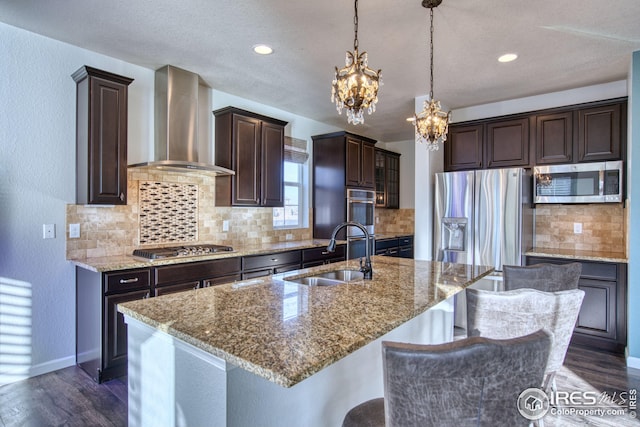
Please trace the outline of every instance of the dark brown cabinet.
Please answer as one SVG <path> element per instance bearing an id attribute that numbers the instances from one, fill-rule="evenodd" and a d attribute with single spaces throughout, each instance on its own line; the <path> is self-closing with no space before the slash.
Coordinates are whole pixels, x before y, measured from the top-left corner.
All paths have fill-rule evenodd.
<path id="1" fill-rule="evenodd" d="M 234 257 L 221 259 L 156 267 L 152 269 L 153 285 L 153 295 L 158 296 L 170 293 L 196 289 L 224 283 L 236 281 L 241 279 L 241 257 Z"/>
<path id="2" fill-rule="evenodd" d="M 122 315 L 117 310 L 117 304 L 150 297 L 150 269 L 143 269 L 104 273 L 99 273 L 76 267 L 76 363 L 98 383 L 127 374 L 127 328 Z"/>
<path id="3" fill-rule="evenodd" d="M 346 244 L 336 245 L 334 253 L 327 252 L 326 247 L 305 249 L 302 252 L 302 268 L 308 268 L 343 261 L 346 259 Z"/>
<path id="4" fill-rule="evenodd" d="M 398 209 L 399 207 L 399 189 L 400 161 L 400 155 L 401 154 L 377 148 L 375 150 L 375 186 L 376 194 L 375 199 L 376 207 Z"/>
<path id="5" fill-rule="evenodd" d="M 574 112 L 568 111 L 558 113 L 542 114 L 536 116 L 536 138 L 535 142 L 536 152 L 535 164 L 539 165 L 571 163 L 573 159 L 573 118 Z"/>
<path id="6" fill-rule="evenodd" d="M 445 171 L 452 171 L 472 169 L 478 169 L 483 167 L 484 124 L 472 124 L 468 125 L 462 124 L 453 124 L 449 126 L 448 137 L 444 144 L 444 164 Z"/>
<path id="7" fill-rule="evenodd" d="M 375 140 L 373 143 L 361 137 L 357 137 L 350 135 L 346 135 L 346 180 L 345 184 L 349 187 L 355 187 L 373 189 L 375 185 L 374 161 L 375 153 L 374 148 Z"/>
<path id="8" fill-rule="evenodd" d="M 622 263 L 615 263 L 588 261 L 581 261 L 582 271 L 579 283 L 579 288 L 585 291 L 585 295 L 571 342 L 575 345 L 619 353 L 623 353 L 626 346 L 627 337 L 626 322 L 627 265 Z M 556 258 L 534 257 L 526 257 L 526 264 L 531 265 L 545 262 L 561 264 L 576 261 Z"/>
<path id="9" fill-rule="evenodd" d="M 122 314 L 117 311 L 117 304 L 152 297 L 230 282 L 241 279 L 241 257 L 234 257 L 215 260 L 102 273 L 90 271 L 80 267 L 76 267 L 76 363 L 98 383 L 127 374 L 127 327 Z"/>
<path id="10" fill-rule="evenodd" d="M 521 167 L 526 167 L 530 166 L 530 148 L 529 117 L 524 117 L 507 120 L 493 121 L 486 124 L 486 139 L 484 152 L 486 156 L 484 163 L 484 168 Z"/>
<path id="11" fill-rule="evenodd" d="M 284 160 L 284 128 L 288 122 L 275 119 L 232 107 L 227 107 L 214 112 L 215 118 L 215 161 L 217 165 L 236 171 L 234 176 L 217 176 L 216 181 L 216 206 L 251 206 L 282 207 L 284 203 L 283 164 Z"/>
<path id="12" fill-rule="evenodd" d="M 374 169 L 376 141 L 343 131 L 335 133 L 313 136 L 314 168 L 317 166 L 327 170 L 326 177 L 331 180 L 331 185 L 340 186 L 341 188 L 348 187 L 364 188 L 374 190 L 375 186 L 375 174 Z"/>
<path id="13" fill-rule="evenodd" d="M 617 160 L 622 158 L 622 141 L 627 138 L 622 138 L 624 130 L 622 125 L 623 109 L 626 117 L 626 108 L 620 103 L 614 104 L 582 109 L 578 110 L 578 162 L 584 162 L 610 160 Z"/>
<path id="14" fill-rule="evenodd" d="M 76 204 L 95 204 L 126 205 L 127 197 L 127 108 L 128 86 L 133 79 L 114 74 L 84 65 L 71 75 L 76 83 Z"/>
<path id="15" fill-rule="evenodd" d="M 414 258 L 413 235 L 409 235 L 407 236 L 396 237 L 377 239 L 375 241 L 375 254 L 377 255 L 406 258 Z"/>
<path id="16" fill-rule="evenodd" d="M 281 252 L 262 255 L 246 256 L 242 258 L 242 280 L 266 276 L 273 274 L 281 273 L 302 268 L 301 267 L 302 256 L 300 250 L 295 250 L 291 251 Z"/>
<path id="17" fill-rule="evenodd" d="M 508 167 L 531 167 L 536 165 L 559 164 L 613 160 L 624 160 L 626 135 L 626 97 L 528 113 L 453 124 L 449 126 L 448 138 L 444 145 L 444 170 L 450 171 Z"/>
<path id="18" fill-rule="evenodd" d="M 312 204 L 314 208 L 313 219 L 313 236 L 317 238 L 329 238 L 334 227 L 347 220 L 347 189 L 351 188 L 375 191 L 375 140 L 369 139 L 342 131 L 333 133 L 313 136 L 313 181 Z M 355 185 L 357 180 L 361 185 Z"/>

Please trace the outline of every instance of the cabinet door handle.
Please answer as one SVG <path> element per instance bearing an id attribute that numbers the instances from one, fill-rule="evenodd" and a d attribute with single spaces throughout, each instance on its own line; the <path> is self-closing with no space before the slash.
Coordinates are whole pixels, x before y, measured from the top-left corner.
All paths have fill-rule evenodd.
<path id="1" fill-rule="evenodd" d="M 322 255 L 327 255 L 331 253 L 327 251 L 326 251 L 321 252 Z"/>
<path id="2" fill-rule="evenodd" d="M 119 197 L 121 201 L 124 201 L 125 199 L 124 193 L 122 192 L 121 192 Z"/>
<path id="3" fill-rule="evenodd" d="M 276 258 L 272 258 L 271 260 L 272 262 L 276 262 L 279 260 Z"/>
<path id="4" fill-rule="evenodd" d="M 124 279 L 120 279 L 120 284 L 126 284 L 135 283 L 139 281 L 139 278 L 135 277 L 137 278 Z"/>
<path id="5" fill-rule="evenodd" d="M 147 299 L 150 298 L 150 292 L 146 292 L 144 296 L 143 295 L 143 299 Z"/>

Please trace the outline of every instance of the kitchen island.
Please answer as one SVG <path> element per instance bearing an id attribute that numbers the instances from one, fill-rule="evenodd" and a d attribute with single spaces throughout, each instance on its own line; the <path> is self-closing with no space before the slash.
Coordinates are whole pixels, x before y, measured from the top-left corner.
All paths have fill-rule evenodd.
<path id="1" fill-rule="evenodd" d="M 287 426 L 337 426 L 350 408 L 363 401 L 383 394 L 381 352 L 380 341 L 387 340 L 423 343 L 438 343 L 453 340 L 453 296 L 491 272 L 491 267 L 422 261 L 401 258 L 373 257 L 373 280 L 352 282 L 331 286 L 311 286 L 295 284 L 288 279 L 339 269 L 357 269 L 357 261 L 350 261 L 169 295 L 141 301 L 128 302 L 119 306 L 128 324 L 129 384 L 129 425 Z"/>

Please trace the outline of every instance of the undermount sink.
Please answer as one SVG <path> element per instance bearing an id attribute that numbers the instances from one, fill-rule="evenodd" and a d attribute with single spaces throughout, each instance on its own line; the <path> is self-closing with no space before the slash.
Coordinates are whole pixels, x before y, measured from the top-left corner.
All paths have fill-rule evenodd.
<path id="1" fill-rule="evenodd" d="M 347 283 L 348 282 L 362 280 L 365 276 L 362 272 L 355 270 L 336 270 L 317 274 L 312 276 L 293 278 L 289 278 L 285 277 L 284 280 L 301 284 L 312 286 L 330 286 Z"/>
<path id="2" fill-rule="evenodd" d="M 364 274 L 357 270 L 334 270 L 336 271 L 331 271 L 319 274 L 313 277 L 318 277 L 345 282 L 360 280 L 363 280 Z"/>

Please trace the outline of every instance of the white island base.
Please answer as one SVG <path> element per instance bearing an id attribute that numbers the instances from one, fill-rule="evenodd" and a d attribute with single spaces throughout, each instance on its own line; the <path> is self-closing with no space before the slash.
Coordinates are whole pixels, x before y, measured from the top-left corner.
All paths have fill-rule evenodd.
<path id="1" fill-rule="evenodd" d="M 372 342 L 289 388 L 284 387 L 227 362 L 168 334 L 153 328 L 128 316 L 124 316 L 128 326 L 128 422 L 130 427 L 147 426 L 169 426 L 298 427 L 310 426 L 327 427 L 339 427 L 349 409 L 369 399 L 383 396 L 381 345 L 382 340 L 430 344 L 448 342 L 453 339 L 453 296 Z"/>

